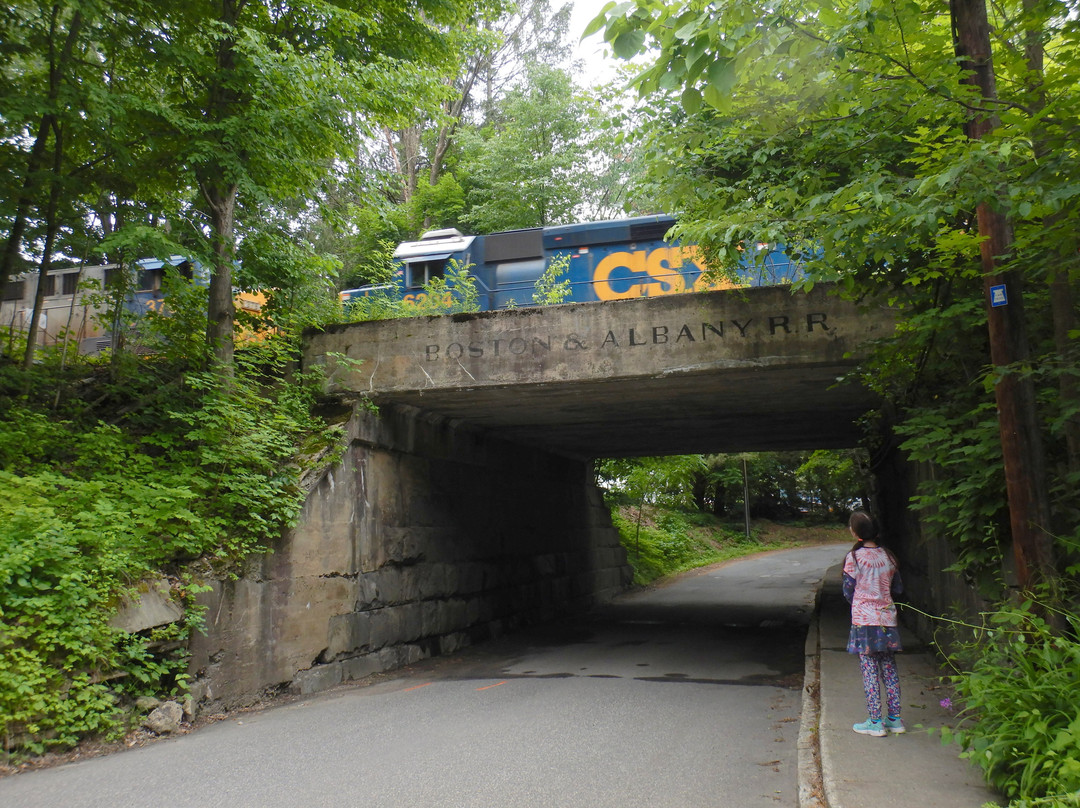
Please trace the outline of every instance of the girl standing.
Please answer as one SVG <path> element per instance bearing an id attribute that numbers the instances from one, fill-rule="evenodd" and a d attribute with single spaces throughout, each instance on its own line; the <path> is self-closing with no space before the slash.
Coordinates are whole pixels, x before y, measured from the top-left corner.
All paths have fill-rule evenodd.
<path id="1" fill-rule="evenodd" d="M 899 594 L 902 590 L 896 558 L 890 551 L 878 544 L 878 525 L 867 511 L 855 510 L 850 517 L 849 528 L 857 543 L 846 556 L 843 569 L 843 592 L 851 607 L 852 622 L 847 652 L 859 655 L 867 704 L 868 720 L 852 725 L 856 733 L 882 737 L 891 732 L 897 734 L 907 731 L 901 719 L 900 684 L 894 654 L 902 649 L 897 624 L 897 612 L 892 593 Z M 883 716 L 880 693 L 881 683 L 885 689 L 887 713 Z"/>

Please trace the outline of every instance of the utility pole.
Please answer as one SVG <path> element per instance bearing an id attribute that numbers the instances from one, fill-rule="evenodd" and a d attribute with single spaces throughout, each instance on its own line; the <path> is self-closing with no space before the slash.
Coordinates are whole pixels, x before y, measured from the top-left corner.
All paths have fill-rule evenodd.
<path id="1" fill-rule="evenodd" d="M 750 538 L 751 530 L 749 491 L 747 460 L 745 454 L 742 459 L 743 493 L 745 537 Z"/>
<path id="2" fill-rule="evenodd" d="M 1034 384 L 1022 372 L 1029 355 L 1021 278 L 1014 270 L 1002 270 L 1000 263 L 1014 246 L 1011 228 L 1005 216 L 991 204 L 992 200 L 980 199 L 976 211 L 981 244 L 981 256 L 989 324 L 991 362 L 1001 373 L 995 389 L 1015 564 L 1020 588 L 1025 591 L 1033 584 L 1053 576 L 1054 570 L 1050 533 L 1045 461 L 1035 404 Z M 979 141 L 998 127 L 998 119 L 994 111 L 998 99 L 985 0 L 951 0 L 950 6 L 956 53 L 966 74 L 964 81 L 979 89 L 981 109 L 972 113 L 964 130 L 969 139 Z"/>

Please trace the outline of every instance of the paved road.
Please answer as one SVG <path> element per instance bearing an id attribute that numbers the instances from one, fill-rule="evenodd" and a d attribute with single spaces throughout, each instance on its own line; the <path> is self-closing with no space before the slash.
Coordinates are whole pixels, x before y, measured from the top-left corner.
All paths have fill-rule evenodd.
<path id="1" fill-rule="evenodd" d="M 239 714 L 185 736 L 106 757 L 0 779 L 0 807 L 19 808 L 42 806 L 260 806 L 360 806 L 616 808 L 797 806 L 796 755 L 804 636 L 816 585 L 825 570 L 842 557 L 845 547 L 835 545 L 772 553 L 691 574 L 670 585 L 626 596 L 581 620 L 531 631 L 448 658 L 432 660 L 367 686 L 349 686 L 261 712 Z"/>

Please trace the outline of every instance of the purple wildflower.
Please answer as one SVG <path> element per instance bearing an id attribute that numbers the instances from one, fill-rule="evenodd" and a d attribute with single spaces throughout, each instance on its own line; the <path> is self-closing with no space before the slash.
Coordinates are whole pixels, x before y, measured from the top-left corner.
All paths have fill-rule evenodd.
<path id="1" fill-rule="evenodd" d="M 950 698 L 947 697 L 939 701 L 940 706 L 944 709 L 949 712 L 953 712 L 953 705 Z"/>

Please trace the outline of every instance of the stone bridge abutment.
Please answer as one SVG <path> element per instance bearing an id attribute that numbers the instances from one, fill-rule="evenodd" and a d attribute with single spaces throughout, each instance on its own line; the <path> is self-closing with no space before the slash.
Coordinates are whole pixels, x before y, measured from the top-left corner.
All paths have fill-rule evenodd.
<path id="1" fill-rule="evenodd" d="M 629 584 L 631 570 L 592 476 L 592 464 L 499 440 L 497 436 L 405 406 L 384 408 L 377 416 L 358 404 L 347 422 L 345 456 L 313 483 L 298 524 L 269 553 L 253 559 L 238 580 L 212 582 L 212 590 L 200 596 L 206 608 L 206 633 L 192 638 L 192 696 L 203 710 L 240 707 L 282 687 L 305 694 L 457 649 L 520 625 L 554 618 L 611 597 Z"/>

